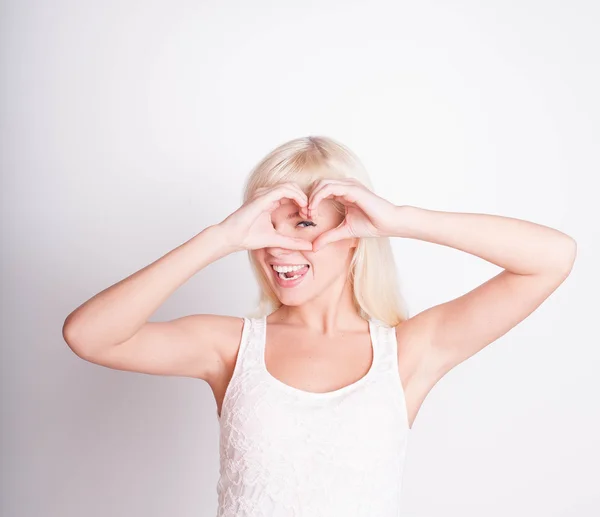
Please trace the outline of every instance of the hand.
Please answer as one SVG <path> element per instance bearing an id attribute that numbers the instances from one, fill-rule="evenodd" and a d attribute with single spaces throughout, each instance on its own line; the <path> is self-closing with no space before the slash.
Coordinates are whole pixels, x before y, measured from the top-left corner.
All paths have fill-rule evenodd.
<path id="1" fill-rule="evenodd" d="M 308 206 L 300 211 L 309 218 L 317 212 L 319 203 L 324 199 L 331 198 L 345 205 L 345 218 L 340 225 L 319 235 L 313 242 L 313 252 L 330 243 L 348 238 L 375 237 L 391 236 L 395 234 L 396 220 L 398 216 L 397 206 L 390 202 L 378 196 L 358 180 L 353 178 L 345 178 L 340 180 L 328 179 L 323 179 L 318 182 L 311 193 Z"/>
<path id="2" fill-rule="evenodd" d="M 290 199 L 302 209 L 306 207 L 308 203 L 307 196 L 296 183 L 288 182 L 269 187 L 261 187 L 256 190 L 253 197 L 218 225 L 225 230 L 229 242 L 235 247 L 241 250 L 252 250 L 267 247 L 279 247 L 292 250 L 303 250 L 312 251 L 312 243 L 308 240 L 286 236 L 277 232 L 274 227 L 271 220 L 271 213 L 282 204 L 281 199 Z"/>

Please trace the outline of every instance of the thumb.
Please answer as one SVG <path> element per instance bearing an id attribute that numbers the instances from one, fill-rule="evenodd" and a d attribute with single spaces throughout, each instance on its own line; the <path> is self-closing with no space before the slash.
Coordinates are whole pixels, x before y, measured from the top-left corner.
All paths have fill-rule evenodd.
<path id="1" fill-rule="evenodd" d="M 330 243 L 346 239 L 351 237 L 348 230 L 346 226 L 342 223 L 343 224 L 333 229 L 327 231 L 323 233 L 313 241 L 312 246 L 312 250 L 316 252 L 317 251 Z"/>

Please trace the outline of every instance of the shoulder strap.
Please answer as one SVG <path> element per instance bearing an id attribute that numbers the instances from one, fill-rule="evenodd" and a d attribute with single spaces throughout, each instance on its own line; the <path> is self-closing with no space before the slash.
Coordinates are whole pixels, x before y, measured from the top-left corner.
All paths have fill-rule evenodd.
<path id="1" fill-rule="evenodd" d="M 244 324 L 243 322 L 242 332 L 232 378 L 236 377 L 239 371 L 243 369 L 245 363 L 247 362 L 248 350 L 252 348 L 254 319 L 249 317 L 243 317 Z"/>
<path id="2" fill-rule="evenodd" d="M 388 367 L 389 367 L 397 363 L 397 344 L 395 328 L 380 320 L 374 319 L 373 321 L 375 325 L 375 336 L 376 336 L 379 358 L 382 363 L 386 363 Z"/>
<path id="3" fill-rule="evenodd" d="M 258 317 L 244 317 L 244 323 L 238 356 L 236 363 L 236 369 L 245 369 L 258 363 L 260 359 L 261 345 L 263 339 L 264 327 L 264 318 Z"/>
<path id="4" fill-rule="evenodd" d="M 253 352 L 256 347 L 256 318 L 248 317 L 243 317 L 243 326 L 237 355 L 232 374 L 224 394 L 221 411 L 220 421 L 226 420 L 241 393 L 243 393 L 249 383 L 252 372 L 255 354 Z"/>

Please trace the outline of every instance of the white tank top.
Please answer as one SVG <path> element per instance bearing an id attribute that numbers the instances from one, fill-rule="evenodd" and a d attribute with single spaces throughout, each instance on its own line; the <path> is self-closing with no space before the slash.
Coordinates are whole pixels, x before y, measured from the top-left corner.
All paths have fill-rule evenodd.
<path id="1" fill-rule="evenodd" d="M 320 393 L 304 391 L 283 383 L 269 373 L 265 364 L 266 316 L 258 318 L 245 318 L 239 350 L 232 377 L 224 395 L 219 423 L 220 474 L 217 486 L 218 502 L 218 517 L 398 517 L 400 513 L 400 493 L 409 428 L 405 399 L 398 367 L 395 328 L 375 319 L 369 319 L 369 329 L 373 351 L 373 361 L 368 373 L 357 381 L 334 391 Z"/>

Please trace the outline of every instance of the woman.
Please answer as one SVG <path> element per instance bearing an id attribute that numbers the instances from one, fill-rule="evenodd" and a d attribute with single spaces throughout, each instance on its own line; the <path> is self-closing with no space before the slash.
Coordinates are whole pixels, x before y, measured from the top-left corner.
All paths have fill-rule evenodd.
<path id="1" fill-rule="evenodd" d="M 220 426 L 220 477 L 218 483 L 218 516 L 398 516 L 400 505 L 400 490 L 407 439 L 418 411 L 429 391 L 447 372 L 507 332 L 534 311 L 568 276 L 576 256 L 576 242 L 562 232 L 526 221 L 484 214 L 449 213 L 396 205 L 375 194 L 361 161 L 345 146 L 328 137 L 309 137 L 293 140 L 275 149 L 258 164 L 246 182 L 243 205 L 221 222 L 211 226 L 145 268 L 94 296 L 67 317 L 63 330 L 64 339 L 79 357 L 107 367 L 153 374 L 187 376 L 206 380 L 214 393 Z M 389 237 L 413 238 L 456 248 L 502 267 L 504 271 L 464 295 L 408 318 L 397 288 L 396 271 Z M 209 264 L 233 252 L 247 250 L 262 291 L 258 312 L 243 318 L 208 314 L 186 316 L 169 322 L 147 322 L 151 315 L 180 285 Z"/>

